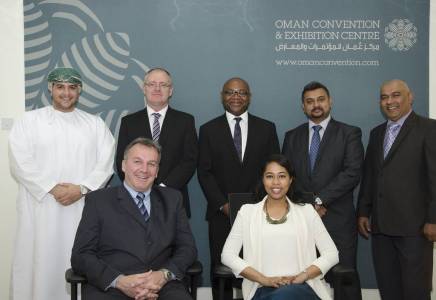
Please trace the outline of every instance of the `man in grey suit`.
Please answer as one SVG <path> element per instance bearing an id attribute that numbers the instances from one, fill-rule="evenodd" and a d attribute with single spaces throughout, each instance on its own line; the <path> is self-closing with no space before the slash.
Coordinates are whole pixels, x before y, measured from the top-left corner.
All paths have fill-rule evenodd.
<path id="1" fill-rule="evenodd" d="M 171 188 L 156 186 L 152 187 L 158 173 L 160 156 L 160 147 L 157 143 L 145 138 L 137 138 L 126 146 L 122 168 L 126 178 L 122 186 L 98 190 L 87 195 L 81 221 L 78 228 L 72 252 L 71 263 L 74 271 L 87 277 L 88 281 L 85 291 L 86 299 L 154 299 L 158 297 L 165 300 L 180 299 L 187 300 L 191 298 L 181 280 L 189 266 L 195 261 L 197 252 L 186 214 L 183 206 L 181 193 Z"/>
<path id="2" fill-rule="evenodd" d="M 401 80 L 390 80 L 382 84 L 380 91 L 380 108 L 388 120 L 371 130 L 365 160 L 363 178 L 360 189 L 358 205 L 358 230 L 367 239 L 371 233 L 373 259 L 378 286 L 382 300 L 429 300 L 432 284 L 433 243 L 436 239 L 436 121 L 417 115 L 412 109 L 413 95 L 406 83 Z"/>
<path id="3" fill-rule="evenodd" d="M 261 178 L 261 169 L 267 157 L 279 151 L 279 144 L 275 126 L 273 123 L 253 115 L 247 112 L 251 97 L 249 85 L 246 81 L 240 78 L 231 78 L 224 83 L 221 94 L 221 99 L 225 110 L 224 114 L 200 126 L 199 141 L 199 158 L 197 174 L 201 186 L 208 203 L 206 215 L 209 225 L 209 241 L 211 260 L 211 270 L 216 265 L 221 263 L 221 252 L 230 229 L 228 193 L 254 192 L 257 184 Z M 218 282 L 211 277 L 213 298 L 218 300 Z M 232 294 L 231 286 L 227 286 L 225 290 L 225 299 L 231 298 Z"/>
<path id="4" fill-rule="evenodd" d="M 296 172 L 295 185 L 295 196 L 307 203 L 313 204 L 323 221 L 339 251 L 339 258 L 342 266 L 356 269 L 357 237 L 356 214 L 353 202 L 353 191 L 359 183 L 364 152 L 361 140 L 361 132 L 360 128 L 348 125 L 333 119 L 330 114 L 332 102 L 328 88 L 319 82 L 311 82 L 304 87 L 301 97 L 303 110 L 309 121 L 287 132 L 284 140 L 282 152 L 291 162 Z M 361 299 L 360 286 L 357 279 L 353 289 L 347 292 L 349 299 Z"/>

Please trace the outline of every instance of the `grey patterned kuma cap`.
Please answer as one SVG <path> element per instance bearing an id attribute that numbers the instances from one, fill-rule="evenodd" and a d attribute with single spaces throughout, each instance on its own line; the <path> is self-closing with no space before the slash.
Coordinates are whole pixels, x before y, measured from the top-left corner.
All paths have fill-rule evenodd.
<path id="1" fill-rule="evenodd" d="M 63 82 L 67 83 L 76 84 L 82 86 L 82 80 L 80 75 L 75 69 L 71 68 L 56 68 L 49 73 L 47 79 L 49 83 L 56 82 Z"/>

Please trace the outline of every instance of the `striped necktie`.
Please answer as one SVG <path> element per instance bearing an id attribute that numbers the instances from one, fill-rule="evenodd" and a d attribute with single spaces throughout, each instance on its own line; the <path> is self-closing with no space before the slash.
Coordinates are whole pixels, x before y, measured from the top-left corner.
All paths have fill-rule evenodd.
<path id="1" fill-rule="evenodd" d="M 315 163 L 319 149 L 320 143 L 320 134 L 319 132 L 322 128 L 322 126 L 318 125 L 316 125 L 311 128 L 314 130 L 309 150 L 310 166 L 310 171 L 312 172 L 314 168 Z"/>
<path id="2" fill-rule="evenodd" d="M 384 157 L 385 159 L 394 142 L 399 132 L 399 130 L 401 127 L 401 125 L 400 124 L 392 123 L 390 124 L 389 124 L 385 134 L 383 146 L 384 152 Z"/>
<path id="3" fill-rule="evenodd" d="M 149 218 L 149 214 L 145 206 L 144 200 L 145 196 L 145 194 L 141 192 L 138 192 L 136 197 L 137 201 L 137 205 L 139 209 L 145 220 L 146 221 L 148 221 Z"/>
<path id="4" fill-rule="evenodd" d="M 152 134 L 152 138 L 154 141 L 158 141 L 160 134 L 160 128 L 159 119 L 161 116 L 161 114 L 159 113 L 152 113 L 152 114 L 154 117 L 153 127 Z"/>

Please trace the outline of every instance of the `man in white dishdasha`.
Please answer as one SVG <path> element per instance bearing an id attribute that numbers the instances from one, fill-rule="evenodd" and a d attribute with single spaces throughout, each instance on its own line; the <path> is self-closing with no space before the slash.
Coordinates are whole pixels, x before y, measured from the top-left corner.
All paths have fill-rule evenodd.
<path id="1" fill-rule="evenodd" d="M 17 226 L 10 292 L 11 298 L 15 300 L 28 300 L 69 299 L 69 293 L 64 278 L 64 271 L 70 267 L 70 257 L 75 234 L 81 215 L 84 204 L 84 196 L 88 191 L 99 189 L 105 185 L 113 173 L 114 138 L 102 119 L 76 108 L 82 87 L 82 78 L 76 70 L 69 68 L 57 68 L 48 74 L 48 88 L 51 94 L 52 105 L 25 113 L 23 118 L 14 125 L 9 138 L 9 156 L 11 173 L 19 185 L 17 201 Z"/>

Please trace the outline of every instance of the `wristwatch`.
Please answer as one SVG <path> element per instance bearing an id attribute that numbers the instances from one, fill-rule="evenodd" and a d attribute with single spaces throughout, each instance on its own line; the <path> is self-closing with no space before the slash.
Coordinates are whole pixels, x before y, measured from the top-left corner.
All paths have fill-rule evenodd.
<path id="1" fill-rule="evenodd" d="M 172 280 L 173 277 L 171 271 L 170 271 L 167 269 L 163 268 L 159 270 L 162 272 L 163 272 L 164 276 L 164 278 L 167 282 L 171 280 Z"/>
<path id="2" fill-rule="evenodd" d="M 319 206 L 323 205 L 323 203 L 321 199 L 317 196 L 316 196 L 314 200 L 314 203 Z"/>
<path id="3" fill-rule="evenodd" d="M 89 189 L 83 185 L 79 185 L 80 187 L 80 192 L 82 196 L 86 195 L 88 193 Z"/>

